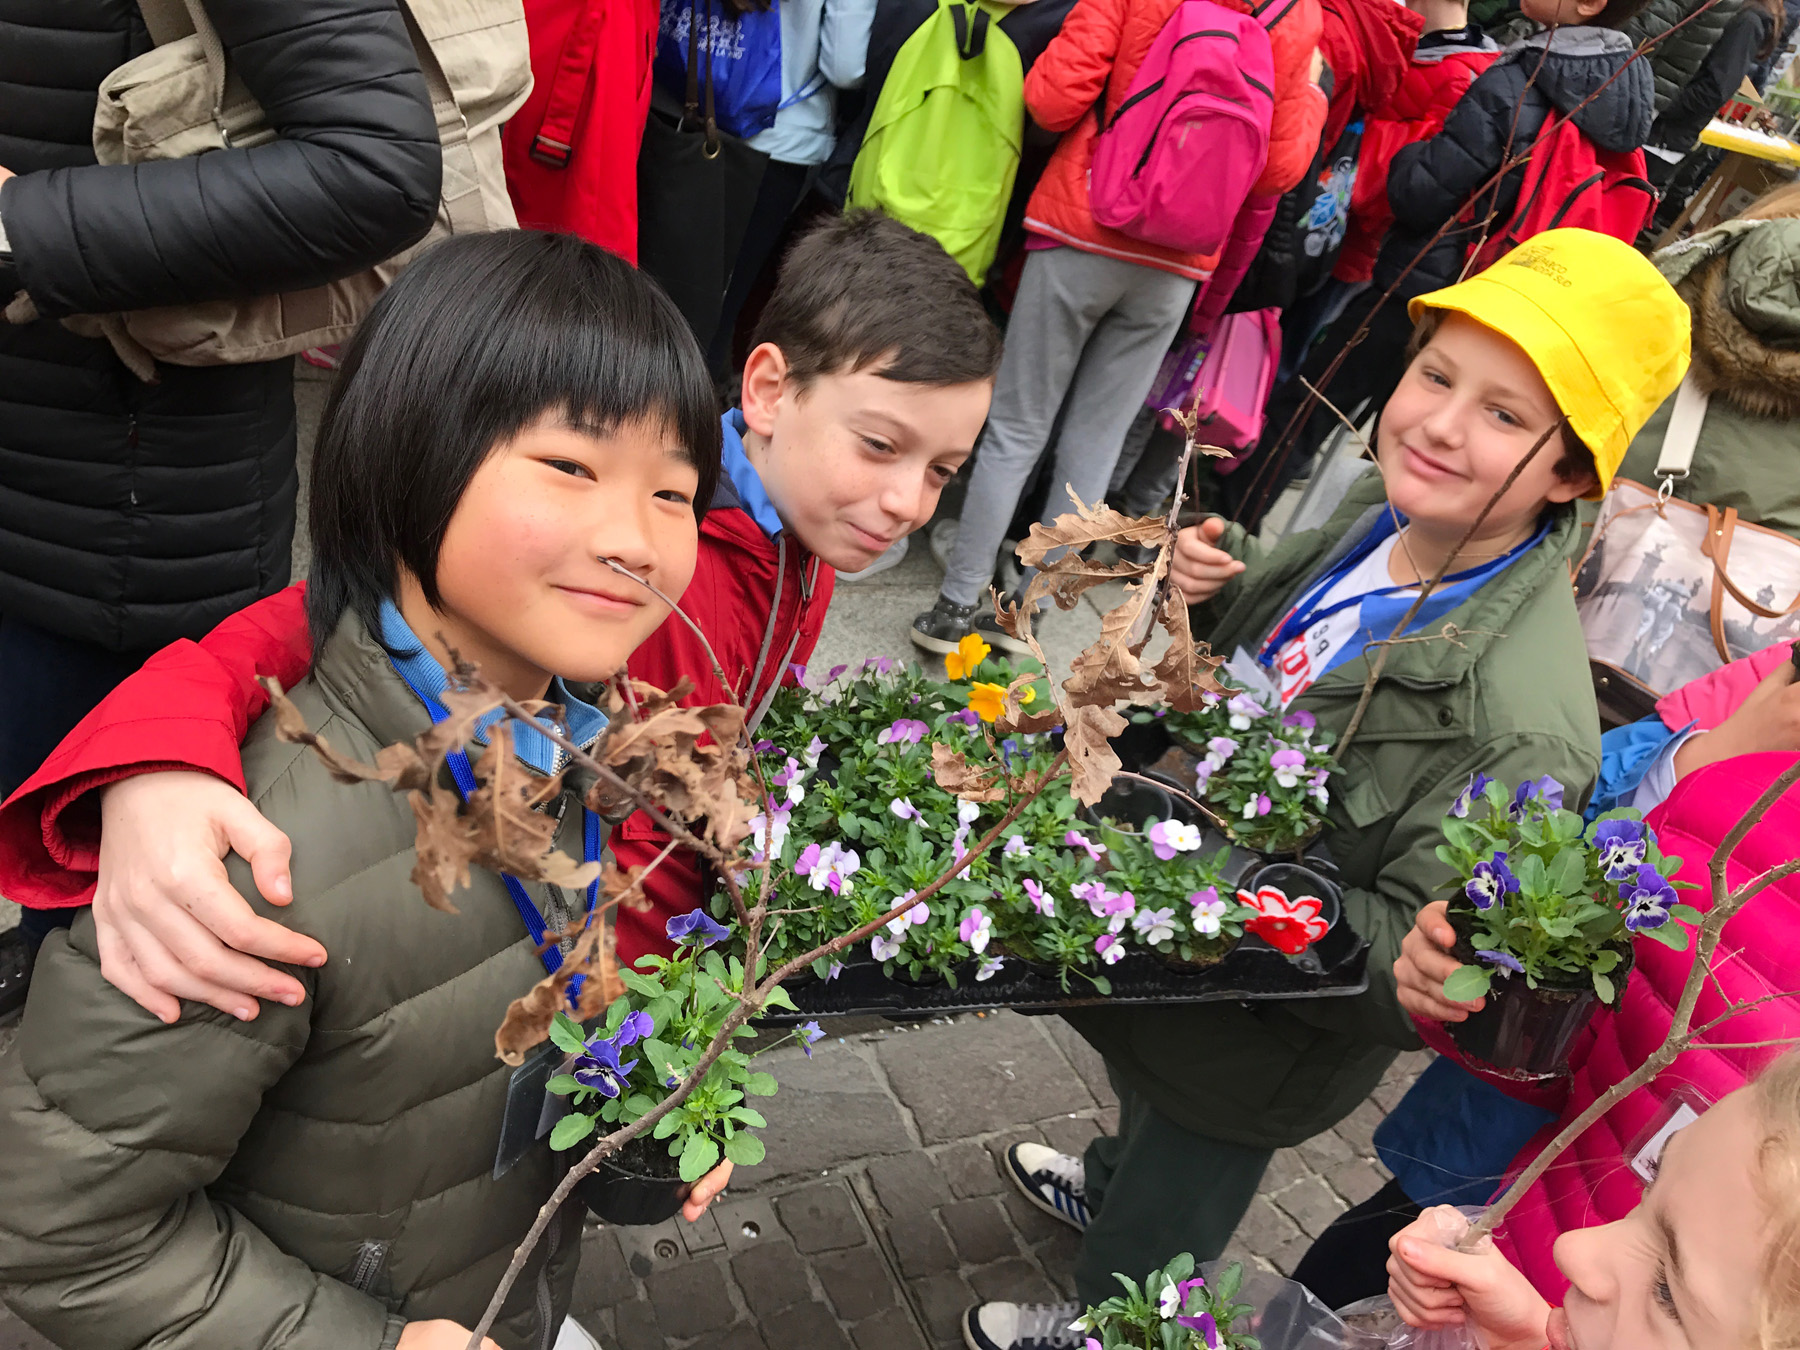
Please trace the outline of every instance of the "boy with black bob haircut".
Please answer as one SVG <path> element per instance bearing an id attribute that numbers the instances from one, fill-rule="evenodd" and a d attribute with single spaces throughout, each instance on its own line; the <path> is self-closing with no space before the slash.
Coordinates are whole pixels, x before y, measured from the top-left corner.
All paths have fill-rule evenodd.
<path id="1" fill-rule="evenodd" d="M 192 1002 L 166 1027 L 104 980 L 99 935 L 87 913 L 47 941 L 13 1051 L 0 1064 L 0 1286 L 13 1309 L 56 1344 L 92 1350 L 283 1347 L 287 1350 L 463 1350 L 517 1247 L 568 1167 L 543 1138 L 502 1143 L 508 1102 L 538 1113 L 542 1087 L 517 1088 L 492 1039 L 510 1004 L 561 962 L 554 943 L 541 953 L 525 911 L 554 934 L 579 925 L 595 893 L 523 881 L 515 898 L 498 872 L 474 867 L 451 915 L 429 910 L 413 882 L 417 824 L 407 798 L 378 783 L 345 784 L 265 715 L 251 731 L 240 768 L 250 794 L 294 838 L 296 904 L 269 909 L 240 861 L 230 874 L 246 901 L 332 949 L 331 962 L 303 972 L 307 997 L 246 1024 Z M 364 762 L 442 720 L 453 650 L 513 699 L 557 702 L 572 739 L 591 744 L 605 716 L 575 691 L 614 675 L 669 611 L 631 577 L 679 595 L 694 570 L 701 488 L 717 473 L 719 445 L 711 380 L 695 338 L 666 295 L 624 261 L 574 236 L 506 231 L 453 237 L 429 250 L 379 300 L 352 340 L 318 443 L 309 517 L 317 585 L 308 599 L 319 641 L 316 669 L 292 682 L 292 699 L 310 729 Z M 534 1350 L 551 1344 L 573 1299 L 583 1208 L 565 1207 L 526 1260 L 484 1350 Z M 564 852 L 596 859 L 606 831 L 567 782 L 545 804 Z M 516 771 L 543 780 L 560 768 L 559 751 L 534 727 L 515 725 L 511 740 L 469 745 L 471 759 L 513 750 Z"/>
<path id="2" fill-rule="evenodd" d="M 1368 992 L 1351 998 L 1080 1009 L 1065 1016 L 1104 1057 L 1121 1102 L 1118 1134 L 1095 1139 L 1081 1159 L 1028 1143 L 1012 1147 L 1004 1170 L 1039 1208 L 1083 1220 L 1075 1292 L 1088 1305 L 1109 1295 L 1113 1271 L 1154 1270 L 1185 1250 L 1201 1262 L 1221 1255 L 1274 1154 L 1333 1127 L 1367 1098 L 1398 1051 L 1419 1043 L 1397 998 L 1393 964 L 1418 912 L 1438 896 L 1447 874 L 1434 851 L 1453 801 L 1478 771 L 1510 783 L 1555 781 L 1572 807 L 1585 795 L 1599 766 L 1599 729 L 1583 637 L 1569 587 L 1569 559 L 1583 543 L 1575 499 L 1604 491 L 1637 430 L 1679 383 L 1689 361 L 1685 306 L 1652 265 L 1626 243 L 1585 230 L 1543 232 L 1480 275 L 1412 301 L 1420 343 L 1377 421 L 1376 470 L 1353 482 L 1331 520 L 1265 549 L 1240 526 L 1215 517 L 1179 535 L 1169 575 L 1188 602 L 1193 633 L 1261 683 L 1251 694 L 1267 712 L 1314 723 L 1343 754 L 1326 784 L 1325 833 L 1350 925 L 1371 943 Z M 970 1350 L 1078 1349 L 1081 1338 L 1059 1339 L 1081 1307 L 987 1303 L 970 1310 L 963 1327 Z M 1376 660 L 1383 661 L 1353 741 L 1343 743 Z M 1394 643 L 1424 580 L 1446 572 Z"/>
<path id="3" fill-rule="evenodd" d="M 836 569 L 860 570 L 933 515 L 941 489 L 968 458 L 985 418 L 1001 341 L 965 273 L 935 240 L 870 211 L 826 220 L 799 239 L 784 262 L 743 373 L 741 405 L 723 416 L 723 472 L 703 523 L 694 580 L 680 601 L 708 641 L 673 617 L 633 653 L 631 673 L 663 689 L 690 678 L 695 705 L 734 699 L 759 717 L 792 664 L 807 662 L 822 626 Z M 300 982 L 251 958 L 316 966 L 325 950 L 281 926 L 256 920 L 225 879 L 218 855 L 232 849 L 250 861 L 262 896 L 279 905 L 290 895 L 286 841 L 242 798 L 238 743 L 265 700 L 251 673 L 273 674 L 291 687 L 309 667 L 298 586 L 236 614 L 201 642 L 169 647 L 108 697 L 0 812 L 0 884 L 11 899 L 41 909 L 92 904 L 108 953 L 106 976 L 160 1017 L 173 1018 L 180 998 L 197 999 L 239 1017 L 255 1017 L 258 999 L 298 1000 Z M 667 950 L 666 918 L 693 908 L 701 890 L 696 859 L 677 851 L 645 880 L 651 910 L 619 914 L 620 957 Z M 641 813 L 614 829 L 610 843 L 621 867 L 650 863 L 668 841 Z M 104 821 L 106 875 L 101 876 L 100 823 Z M 716 653 L 726 684 L 712 673 Z"/>

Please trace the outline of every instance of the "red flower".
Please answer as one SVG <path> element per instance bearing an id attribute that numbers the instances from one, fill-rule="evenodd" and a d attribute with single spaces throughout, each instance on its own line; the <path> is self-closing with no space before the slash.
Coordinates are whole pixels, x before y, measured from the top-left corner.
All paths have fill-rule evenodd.
<path id="1" fill-rule="evenodd" d="M 1236 895 L 1240 903 L 1258 911 L 1259 917 L 1246 921 L 1244 928 L 1285 954 L 1292 955 L 1302 952 L 1327 934 L 1330 925 L 1320 916 L 1322 903 L 1317 897 L 1303 896 L 1290 901 L 1284 891 L 1272 886 L 1264 886 L 1254 893 L 1240 889 Z"/>

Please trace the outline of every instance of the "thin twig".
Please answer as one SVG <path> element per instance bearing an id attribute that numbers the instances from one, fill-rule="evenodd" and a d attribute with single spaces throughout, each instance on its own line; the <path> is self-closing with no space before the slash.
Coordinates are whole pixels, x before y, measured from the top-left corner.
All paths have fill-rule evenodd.
<path id="1" fill-rule="evenodd" d="M 1186 801 L 1204 814 L 1210 822 L 1223 831 L 1230 832 L 1230 827 L 1226 821 L 1200 800 L 1164 781 L 1149 778 L 1143 775 L 1121 769 L 1114 774 L 1115 781 L 1119 778 L 1133 779 L 1163 790 Z"/>

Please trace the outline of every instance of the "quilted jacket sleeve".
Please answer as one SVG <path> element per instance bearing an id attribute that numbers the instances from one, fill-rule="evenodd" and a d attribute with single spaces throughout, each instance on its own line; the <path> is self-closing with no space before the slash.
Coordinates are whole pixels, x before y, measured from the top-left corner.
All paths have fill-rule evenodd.
<path id="1" fill-rule="evenodd" d="M 1388 197 L 1396 222 L 1414 230 L 1434 230 L 1455 216 L 1471 196 L 1504 164 L 1509 137 L 1516 150 L 1529 147 L 1542 119 L 1528 108 L 1519 112 L 1515 131 L 1515 111 L 1526 94 L 1527 63 L 1515 60 L 1498 62 L 1476 79 L 1450 113 L 1439 134 L 1401 149 L 1394 157 L 1388 174 Z"/>
<path id="2" fill-rule="evenodd" d="M 135 165 L 88 165 L 22 175 L 7 185 L 5 221 L 21 282 L 45 317 L 105 312 L 313 287 L 363 269 L 417 242 L 431 225 L 440 191 L 441 154 L 429 98 L 396 0 L 208 0 L 207 6 L 233 69 L 264 109 L 278 139 L 260 146 Z"/>
<path id="3" fill-rule="evenodd" d="M 1118 54 L 1126 7 L 1125 0 L 1079 0 L 1055 38 L 1048 45 L 1024 79 L 1024 100 L 1035 121 L 1048 132 L 1065 132 L 1091 111 L 1102 94 Z"/>
<path id="4" fill-rule="evenodd" d="M 268 1091 L 298 1058 L 307 1043 L 315 971 L 295 972 L 309 986 L 307 1002 L 294 1010 L 271 1003 L 254 1022 L 242 1023 L 190 1003 L 181 1021 L 165 1027 L 107 984 L 100 973 L 91 917 L 82 915 L 67 941 L 54 936 L 40 957 L 16 1046 L 0 1066 L 0 1293 L 14 1310 L 58 1345 L 90 1348 L 155 1345 L 162 1350 L 389 1350 L 403 1325 L 377 1301 L 285 1254 L 239 1212 L 203 1189 L 220 1177 Z"/>
<path id="5" fill-rule="evenodd" d="M 1276 78 L 1275 100 L 1270 131 L 1268 157 L 1262 174 L 1252 190 L 1253 195 L 1281 195 L 1294 188 L 1305 174 L 1317 151 L 1328 110 L 1328 98 L 1311 77 L 1311 63 L 1322 33 L 1322 14 L 1318 0 L 1294 0 L 1291 8 L 1268 29 Z"/>
<path id="6" fill-rule="evenodd" d="M 293 585 L 224 620 L 198 643 L 183 640 L 163 649 L 90 712 L 28 781 L 0 809 L 0 893 L 31 908 L 53 908 L 91 903 L 98 868 L 99 828 L 97 789 L 119 779 L 154 770 L 184 768 L 210 772 L 244 789 L 239 744 L 268 701 L 255 677 L 268 674 L 290 689 L 305 676 L 312 660 L 300 585 Z"/>

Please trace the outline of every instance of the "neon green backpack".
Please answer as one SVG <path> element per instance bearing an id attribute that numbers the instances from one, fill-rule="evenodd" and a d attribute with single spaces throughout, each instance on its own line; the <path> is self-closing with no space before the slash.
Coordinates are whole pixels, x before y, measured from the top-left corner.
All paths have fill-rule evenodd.
<path id="1" fill-rule="evenodd" d="M 993 261 L 1019 163 L 1024 121 L 1022 62 L 1016 47 L 997 22 L 1006 9 L 987 0 L 939 0 L 938 10 L 904 42 L 885 81 L 852 170 L 847 206 L 873 207 L 911 227 L 936 237 L 979 287 Z"/>

